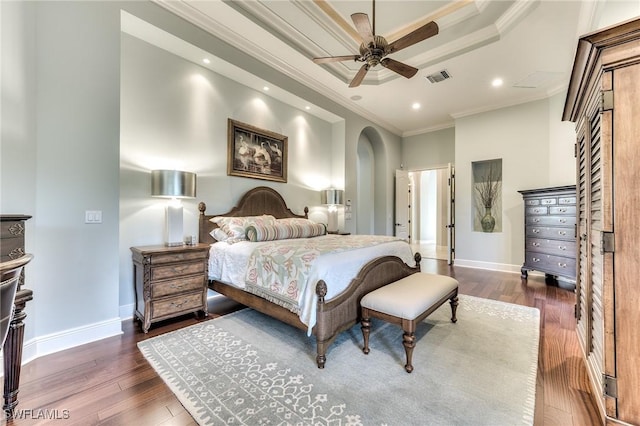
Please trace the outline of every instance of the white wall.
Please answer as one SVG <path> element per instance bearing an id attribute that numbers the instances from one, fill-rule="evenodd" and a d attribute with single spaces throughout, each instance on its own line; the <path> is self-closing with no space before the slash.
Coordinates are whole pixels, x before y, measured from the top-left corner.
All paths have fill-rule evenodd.
<path id="1" fill-rule="evenodd" d="M 404 170 L 413 171 L 426 169 L 446 165 L 455 161 L 455 127 L 448 128 L 423 134 L 406 137 L 402 141 L 402 161 Z"/>
<path id="2" fill-rule="evenodd" d="M 560 121 L 563 102 L 558 101 L 558 97 L 564 99 L 564 94 L 552 98 L 471 116 L 456 120 L 456 264 L 517 272 L 523 260 L 524 231 L 522 198 L 518 190 L 575 184 L 572 148 L 575 138 Z M 496 233 L 473 232 L 472 181 L 471 162 L 502 158 L 502 203 L 503 225 L 502 232 Z M 557 153 L 553 163 L 549 161 L 552 152 Z M 571 146 L 571 154 L 567 153 Z"/>
<path id="3" fill-rule="evenodd" d="M 27 305 L 27 329 L 24 359 L 100 338 L 120 333 L 118 305 L 118 269 L 119 117 L 120 15 L 118 3 L 2 3 L 3 50 L 3 85 L 2 100 L 3 146 L 2 213 L 22 213 L 34 216 L 27 224 L 27 250 L 36 255 L 27 272 L 25 285 L 34 290 L 34 300 Z M 85 210 L 102 210 L 104 223 L 97 225 L 84 224 Z"/>

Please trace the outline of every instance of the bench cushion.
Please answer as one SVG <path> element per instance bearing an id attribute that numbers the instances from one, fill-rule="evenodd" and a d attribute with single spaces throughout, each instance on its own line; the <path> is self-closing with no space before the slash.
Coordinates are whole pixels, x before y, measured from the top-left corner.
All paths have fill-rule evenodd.
<path id="1" fill-rule="evenodd" d="M 418 272 L 380 288 L 364 296 L 361 301 L 361 306 L 370 309 L 407 320 L 413 320 L 426 311 L 444 297 L 458 287 L 458 281 L 450 277 L 441 275 Z"/>

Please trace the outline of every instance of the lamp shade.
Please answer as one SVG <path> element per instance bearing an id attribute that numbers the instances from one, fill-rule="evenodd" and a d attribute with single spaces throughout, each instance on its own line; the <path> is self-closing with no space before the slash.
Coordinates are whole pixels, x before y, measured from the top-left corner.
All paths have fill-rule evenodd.
<path id="1" fill-rule="evenodd" d="M 154 170 L 151 172 L 152 178 L 152 196 L 158 197 L 177 198 L 194 198 L 196 195 L 196 176 L 194 173 L 174 170 Z"/>
<path id="2" fill-rule="evenodd" d="M 327 205 L 343 205 L 344 192 L 343 190 L 335 189 L 327 189 L 322 191 L 321 192 L 321 203 Z"/>

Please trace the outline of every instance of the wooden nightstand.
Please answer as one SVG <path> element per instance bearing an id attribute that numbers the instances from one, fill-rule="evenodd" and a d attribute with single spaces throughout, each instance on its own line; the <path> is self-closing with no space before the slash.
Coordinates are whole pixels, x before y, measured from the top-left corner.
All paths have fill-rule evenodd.
<path id="1" fill-rule="evenodd" d="M 136 305 L 134 314 L 142 323 L 142 328 L 145 333 L 149 330 L 151 323 L 193 312 L 202 311 L 207 316 L 208 265 L 209 245 L 205 244 L 199 244 L 191 246 L 170 247 L 162 246 L 131 247 L 132 252 Z"/>

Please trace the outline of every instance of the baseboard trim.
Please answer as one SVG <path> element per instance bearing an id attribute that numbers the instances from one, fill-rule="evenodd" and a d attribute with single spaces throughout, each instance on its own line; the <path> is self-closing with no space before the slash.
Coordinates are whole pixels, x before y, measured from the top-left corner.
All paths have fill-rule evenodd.
<path id="1" fill-rule="evenodd" d="M 122 334 L 121 317 L 117 317 L 111 319 L 67 330 L 60 332 L 38 337 L 31 339 L 23 344 L 22 365 L 23 365 L 37 358 L 74 347 Z M 4 364 L 4 352 L 0 357 L 0 363 Z M 2 369 L 0 369 L 0 376 L 4 375 Z"/>
<path id="2" fill-rule="evenodd" d="M 521 265 L 516 265 L 487 262 L 473 260 L 457 259 L 457 257 L 454 261 L 455 266 L 465 267 L 495 271 L 503 272 L 516 273 L 521 274 Z M 533 271 L 527 271 L 531 275 L 538 275 L 543 276 L 544 274 Z"/>
<path id="3" fill-rule="evenodd" d="M 133 318 L 133 314 L 135 307 L 135 303 L 125 305 L 121 305 L 119 308 L 120 319 L 123 321 L 128 320 Z"/>

